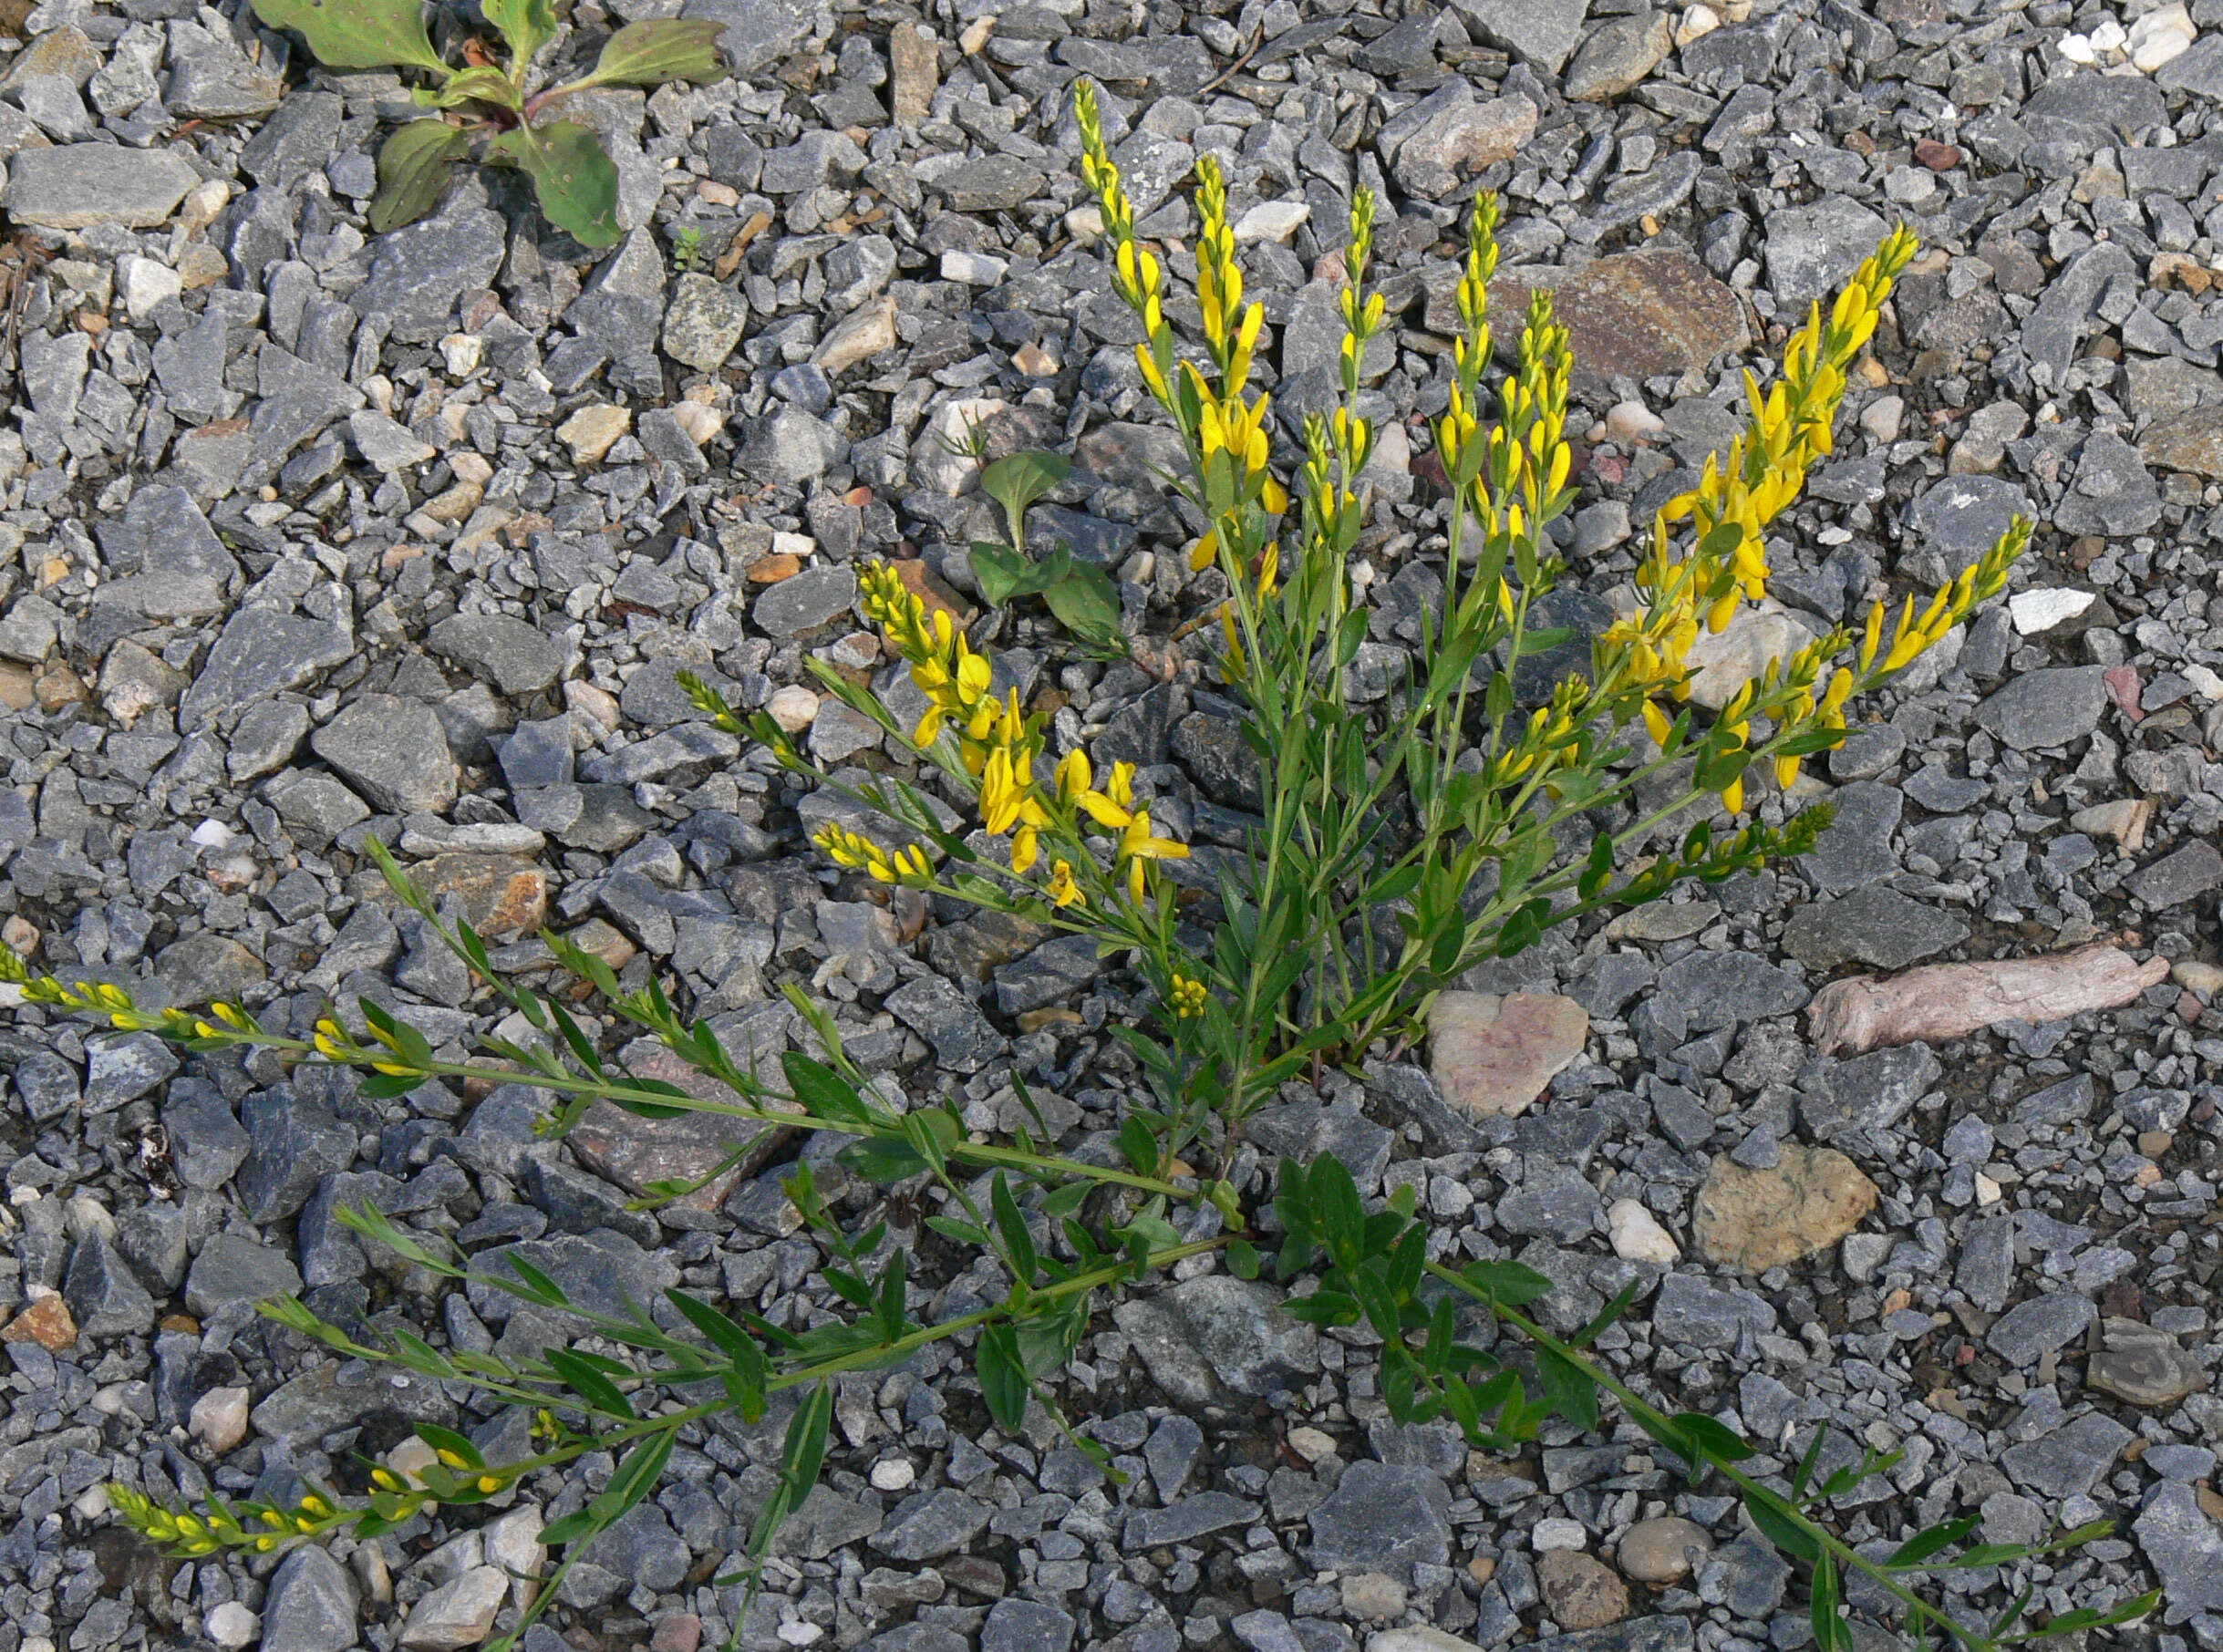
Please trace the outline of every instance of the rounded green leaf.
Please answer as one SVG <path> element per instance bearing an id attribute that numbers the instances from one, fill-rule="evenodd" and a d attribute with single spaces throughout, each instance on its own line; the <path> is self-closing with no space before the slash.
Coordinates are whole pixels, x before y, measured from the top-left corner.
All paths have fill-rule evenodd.
<path id="1" fill-rule="evenodd" d="M 542 47 L 556 36 L 558 26 L 550 0 L 483 0 L 481 8 L 488 21 L 501 32 L 512 50 L 515 72 L 522 82 L 523 72 Z"/>
<path id="2" fill-rule="evenodd" d="M 589 248 L 613 245 L 622 234 L 615 220 L 617 173 L 598 136 L 590 128 L 557 119 L 534 128 L 522 126 L 499 135 L 489 147 L 488 159 L 517 166 L 532 179 L 541 208 L 550 222 Z"/>
<path id="3" fill-rule="evenodd" d="M 469 134 L 435 118 L 408 122 L 395 130 L 380 150 L 377 163 L 378 189 L 368 209 L 368 222 L 374 232 L 384 233 L 419 219 L 438 204 L 447 183 L 447 166 L 469 150 Z"/>
<path id="4" fill-rule="evenodd" d="M 425 27 L 421 0 L 252 0 L 256 16 L 268 26 L 299 32 L 318 61 L 328 67 L 372 68 L 391 66 L 416 67 L 446 73 L 447 67 L 432 46 Z"/>
<path id="5" fill-rule="evenodd" d="M 652 19 L 628 24 L 615 32 L 605 45 L 593 74 L 578 85 L 626 84 L 653 86 L 676 79 L 706 85 L 724 78 L 727 72 L 719 54 L 719 42 L 725 26 L 715 20 Z"/>

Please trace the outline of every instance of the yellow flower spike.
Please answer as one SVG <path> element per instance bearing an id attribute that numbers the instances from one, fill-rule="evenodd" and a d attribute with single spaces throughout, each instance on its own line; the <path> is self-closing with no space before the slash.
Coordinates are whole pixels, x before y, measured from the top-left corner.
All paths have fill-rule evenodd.
<path id="1" fill-rule="evenodd" d="M 1721 794 L 1722 802 L 1727 811 L 1732 815 L 1743 811 L 1743 780 L 1740 777 L 1725 787 Z"/>
<path id="2" fill-rule="evenodd" d="M 1070 862 L 1060 858 L 1053 864 L 1046 893 L 1054 906 L 1061 910 L 1079 904 L 1085 904 L 1085 896 L 1075 881 Z"/>
<path id="3" fill-rule="evenodd" d="M 1023 875 L 1034 866 L 1039 855 L 1039 835 L 1035 826 L 1023 826 L 1013 835 L 1010 857 L 1011 869 L 1015 873 Z"/>
<path id="4" fill-rule="evenodd" d="M 477 1489 L 482 1493 L 490 1494 L 499 1491 L 503 1483 L 499 1477 L 490 1474 L 480 1476 L 476 1482 Z"/>
<path id="5" fill-rule="evenodd" d="M 1642 716 L 1647 729 L 1656 744 L 1664 748 L 1672 731 L 1672 720 L 1654 700 L 1647 699 L 1642 704 Z"/>
<path id="6" fill-rule="evenodd" d="M 1203 1016 L 1208 1000 L 1208 992 L 1202 982 L 1176 974 L 1172 978 L 1171 998 L 1177 1018 L 1185 1019 Z"/>
<path id="7" fill-rule="evenodd" d="M 1800 772 L 1802 759 L 1795 757 L 1778 757 L 1774 761 L 1774 777 L 1779 790 L 1788 792 L 1796 782 Z"/>

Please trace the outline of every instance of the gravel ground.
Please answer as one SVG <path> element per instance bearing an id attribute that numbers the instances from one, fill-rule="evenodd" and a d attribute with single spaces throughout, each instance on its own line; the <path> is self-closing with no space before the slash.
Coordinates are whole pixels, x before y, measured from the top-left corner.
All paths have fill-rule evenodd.
<path id="1" fill-rule="evenodd" d="M 1594 627 L 1633 567 L 1629 535 L 1731 430 L 1744 367 L 1904 217 L 1926 249 L 1856 378 L 1835 451 L 1773 542 L 1779 604 L 1720 644 L 1724 674 L 1892 593 L 1958 570 L 2022 510 L 2042 524 L 2011 603 L 1938 650 L 1801 788 L 1835 796 L 1839 825 L 1806 862 L 1579 933 L 1467 985 L 1530 991 L 1538 1029 L 1515 1070 L 1399 1064 L 1293 1095 L 1254 1131 L 1264 1151 L 1336 1150 L 1371 1192 L 1410 1182 L 1437 1217 L 1444 1251 L 1521 1257 L 1564 1283 L 1551 1311 L 1577 1322 L 1627 1277 L 1649 1290 L 1603 1349 L 1646 1388 L 1722 1414 L 1785 1457 L 1827 1422 L 1904 1461 L 1838 1505 L 1853 1541 L 1888 1545 L 1910 1523 L 1978 1513 L 1987 1539 L 2108 1515 L 2117 1534 L 2051 1565 L 1959 1575 L 1972 1611 L 2025 1585 L 2042 1614 L 2160 1585 L 2164 1606 L 2127 1639 L 2166 1652 L 2223 1647 L 2215 1361 L 2223 599 L 2211 596 L 2211 524 L 2223 521 L 2223 9 L 1987 0 L 1734 0 L 1654 14 L 1640 0 L 688 0 L 730 25 L 739 77 L 693 91 L 603 92 L 583 118 L 606 135 L 623 177 L 619 247 L 593 256 L 540 222 L 510 176 L 464 177 L 429 221 L 366 239 L 380 123 L 407 109 L 393 77 L 327 72 L 189 0 L 0 0 L 13 426 L 0 432 L 0 794 L 6 941 L 47 967 L 151 998 L 242 995 L 271 1024 L 305 1031 L 328 996 L 368 995 L 459 1054 L 495 1020 L 460 970 L 383 892 L 362 845 L 375 835 L 514 968 L 545 968 L 544 921 L 607 958 L 629 986 L 655 976 L 749 1049 L 799 1035 L 777 989 L 798 981 L 829 1005 L 851 1050 L 913 1100 L 954 1095 L 980 1129 L 1018 1123 L 1016 1072 L 1076 1146 L 1112 1129 L 1139 1087 L 1106 1023 L 1138 1013 L 1136 984 L 1084 950 L 958 912 L 893 907 L 816 859 L 778 773 L 696 718 L 675 675 L 769 706 L 833 765 L 901 766 L 849 712 L 801 687 L 805 655 L 889 679 L 853 609 L 857 560 L 897 557 L 967 612 L 978 461 L 938 439 L 1055 446 L 1077 464 L 1034 525 L 1116 573 L 1131 628 L 1162 638 L 1211 602 L 1152 472 L 1168 441 L 1138 385 L 1132 323 L 1092 249 L 1068 88 L 1093 77 L 1147 235 L 1194 226 L 1179 184 L 1200 153 L 1225 167 L 1277 407 L 1323 405 L 1341 327 L 1332 303 L 1348 191 L 1385 199 L 1380 245 L 1395 331 L 1367 365 L 1370 404 L 1387 421 L 1356 573 L 1379 605 L 1366 665 L 1385 674 L 1414 640 L 1446 544 L 1422 417 L 1442 406 L 1462 207 L 1479 181 L 1506 196 L 1501 315 L 1553 283 L 1576 326 L 1581 507 L 1562 623 Z M 566 1145 L 538 1141 L 530 1093 L 370 1100 L 259 1059 L 183 1066 L 146 1038 L 16 1012 L 1 1031 L 8 1368 L 0 1449 L 0 1652 L 260 1642 L 276 1652 L 470 1645 L 514 1606 L 460 1585 L 484 1565 L 530 1565 L 537 1523 L 576 1508 L 610 1465 L 543 1477 L 482 1528 L 433 1525 L 266 1564 L 162 1563 L 105 1518 L 101 1484 L 281 1496 L 391 1447 L 416 1419 L 485 1427 L 469 1395 L 366 1380 L 256 1320 L 274 1289 L 352 1327 L 406 1323 L 458 1347 L 532 1347 L 545 1325 L 476 1291 L 439 1296 L 331 1221 L 334 1205 L 366 1199 L 488 1261 L 517 1244 L 557 1277 L 648 1296 L 675 1283 L 807 1324 L 824 1301 L 819 1250 L 758 1163 L 656 1217 L 625 1210 L 645 1182 L 715 1162 L 717 1137 L 617 1118 Z M 1115 1485 L 1047 1430 L 1007 1440 L 944 1352 L 840 1388 L 836 1450 L 739 1644 L 885 1652 L 1406 1652 L 1578 1634 L 1565 1652 L 1791 1652 L 1810 1637 L 1788 1568 L 1626 1430 L 1505 1461 L 1384 1417 L 1366 1343 L 1277 1316 L 1272 1290 L 1184 1264 L 1187 1277 L 1122 1305 L 1060 1385 L 1129 1480 Z M 769 1485 L 781 1421 L 708 1430 L 600 1546 L 530 1652 L 689 1651 L 732 1632 L 737 1596 L 711 1583 Z M 994 638 L 1060 749 L 1136 761 L 1155 818 L 1201 844 L 1239 843 L 1251 783 L 1201 640 L 1160 670 L 1080 663 L 1030 616 Z M 2143 962 L 2129 1004 L 1936 1047 L 1825 1057 L 1802 1010 L 1825 980 L 1872 968 L 2045 954 L 2111 941 Z M 938 1315 L 1001 1289 L 895 1212 Z M 1549 1094 L 1519 1119 L 1467 1117 L 1475 1085 Z M 665 0 L 568 14 L 587 40 Z M 820 1181 L 859 1216 L 874 1202 L 822 1162 Z"/>

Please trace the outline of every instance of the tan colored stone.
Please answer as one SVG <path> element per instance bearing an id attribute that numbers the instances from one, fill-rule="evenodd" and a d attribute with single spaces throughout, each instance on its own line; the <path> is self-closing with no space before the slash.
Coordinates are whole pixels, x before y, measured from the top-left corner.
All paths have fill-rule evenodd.
<path id="1" fill-rule="evenodd" d="M 33 1342 L 54 1353 L 74 1347 L 79 1334 L 65 1299 L 57 1293 L 38 1298 L 0 1329 L 0 1340 L 16 1343 Z"/>
<path id="2" fill-rule="evenodd" d="M 822 340 L 815 357 L 816 364 L 831 377 L 837 377 L 848 368 L 896 346 L 895 298 L 886 294 L 879 298 L 851 312 L 834 325 Z"/>
<path id="3" fill-rule="evenodd" d="M 1681 1517 L 1663 1516 L 1640 1521 L 1632 1525 L 1619 1544 L 1616 1557 L 1622 1572 L 1638 1582 L 1661 1588 L 1680 1582 L 1692 1571 L 1691 1554 L 1710 1553 L 1714 1545 L 1709 1534 L 1696 1523 Z"/>
<path id="4" fill-rule="evenodd" d="M 1777 1166 L 1751 1170 L 1724 1156 L 1716 1156 L 1694 1203 L 1693 1237 L 1706 1259 L 1755 1274 L 1801 1260 L 1840 1240 L 1875 1208 L 1878 1193 L 1874 1182 L 1840 1151 L 1784 1143 Z"/>
<path id="5" fill-rule="evenodd" d="M 460 902 L 463 915 L 484 937 L 508 937 L 538 930 L 546 920 L 546 876 L 540 865 L 519 856 L 459 853 L 437 855 L 410 869 L 413 881 L 430 896 L 436 906 L 451 898 Z"/>
<path id="6" fill-rule="evenodd" d="M 1539 1557 L 1535 1568 L 1551 1616 L 1565 1633 L 1601 1628 L 1627 1617 L 1630 1605 L 1626 1584 L 1612 1569 L 1592 1555 L 1575 1550 L 1553 1550 Z"/>
<path id="7" fill-rule="evenodd" d="M 1570 329 L 1570 346 L 1578 379 L 1600 385 L 1617 376 L 1638 379 L 1705 370 L 1721 355 L 1743 348 L 1750 340 L 1743 306 L 1733 291 L 1712 277 L 1696 257 L 1682 249 L 1649 248 L 1611 255 L 1577 266 L 1516 266 L 1504 269 L 1491 284 L 1491 308 L 1496 315 L 1524 315 L 1532 291 L 1544 286 L 1553 293 L 1557 320 Z M 1451 285 L 1444 291 L 1445 315 L 1456 317 L 1456 264 Z M 1442 318 L 1432 289 L 1431 323 Z M 1518 327 L 1510 327 L 1507 345 L 1517 344 Z"/>
<path id="8" fill-rule="evenodd" d="M 195 1400 L 189 1415 L 189 1432 L 204 1442 L 212 1457 L 223 1457 L 238 1447 L 246 1438 L 250 1418 L 250 1390 L 244 1386 L 229 1386 L 211 1389 Z"/>
<path id="9" fill-rule="evenodd" d="M 627 409 L 608 404 L 591 404 L 574 412 L 555 433 L 572 449 L 575 462 L 598 462 L 630 428 L 631 417 Z"/>
<path id="10" fill-rule="evenodd" d="M 1588 1027 L 1588 1014 L 1572 999 L 1556 994 L 1519 993 L 1504 997 L 1489 994 L 1449 992 L 1440 994 L 1429 1016 L 1432 1072 L 1448 1101 L 1474 1116 L 1512 1116 L 1525 1111 L 1555 1077 L 1582 1054 Z"/>
<path id="11" fill-rule="evenodd" d="M 938 82 L 938 54 L 935 39 L 914 24 L 903 23 L 891 29 L 889 43 L 891 78 L 891 112 L 895 125 L 915 127 L 928 118 Z"/>
<path id="12" fill-rule="evenodd" d="M 2148 428 L 2138 443 L 2140 456 L 2147 465 L 2165 470 L 2187 472 L 2211 480 L 2223 479 L 2223 407 L 2197 407 L 2159 421 Z"/>
<path id="13" fill-rule="evenodd" d="M 771 584 L 781 583 L 794 576 L 801 571 L 802 563 L 799 556 L 790 552 L 772 552 L 759 559 L 749 566 L 744 578 L 750 583 L 756 584 Z"/>

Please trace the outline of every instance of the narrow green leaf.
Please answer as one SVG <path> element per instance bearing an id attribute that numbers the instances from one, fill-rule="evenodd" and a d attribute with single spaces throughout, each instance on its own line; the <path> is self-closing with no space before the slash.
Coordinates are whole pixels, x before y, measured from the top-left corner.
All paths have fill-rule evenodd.
<path id="1" fill-rule="evenodd" d="M 991 1211 L 1003 1243 L 1007 1259 L 1021 1285 L 1030 1287 L 1035 1284 L 1039 1263 L 1031 1236 L 1004 1174 L 999 1170 L 991 1182 Z"/>
<path id="2" fill-rule="evenodd" d="M 626 1398 L 608 1378 L 574 1351 L 549 1347 L 543 1356 L 549 1365 L 575 1392 L 602 1412 L 628 1420 L 635 1420 L 635 1411 Z"/>
<path id="3" fill-rule="evenodd" d="M 1821 1546 L 1813 1534 L 1784 1509 L 1767 1498 L 1748 1492 L 1744 1497 L 1744 1506 L 1755 1527 L 1779 1550 L 1794 1558 L 1812 1562 L 1822 1553 Z"/>
<path id="4" fill-rule="evenodd" d="M 1980 1522 L 1980 1514 L 1970 1514 L 1959 1519 L 1928 1527 L 1907 1540 L 1881 1563 L 1886 1569 L 1913 1568 L 1946 1549 L 1960 1543 Z"/>
<path id="5" fill-rule="evenodd" d="M 1642 1281 L 1631 1281 L 1621 1288 L 1589 1322 L 1566 1339 L 1573 1347 L 1587 1347 L 1600 1335 L 1618 1319 L 1641 1291 Z"/>
<path id="6" fill-rule="evenodd" d="M 426 29 L 421 0 L 252 0 L 256 16 L 269 27 L 298 31 L 319 63 L 333 68 L 371 68 L 402 65 L 446 73 L 446 67 L 432 46 Z"/>
<path id="7" fill-rule="evenodd" d="M 976 1352 L 976 1371 L 982 1389 L 984 1401 L 996 1423 L 1008 1432 L 1016 1432 L 1022 1427 L 1029 1389 L 1014 1331 L 1008 1321 L 996 1321 L 982 1328 Z"/>
<path id="8" fill-rule="evenodd" d="M 1672 1420 L 1679 1431 L 1710 1461 L 1727 1463 L 1741 1461 L 1755 1455 L 1755 1449 L 1740 1435 L 1715 1419 L 1696 1411 L 1676 1414 Z"/>
<path id="9" fill-rule="evenodd" d="M 532 179 L 542 211 L 551 222 L 589 248 L 613 245 L 622 234 L 615 218 L 617 182 L 616 170 L 593 129 L 570 121 L 552 120 L 536 127 L 522 125 L 497 136 L 488 147 L 488 159 L 516 166 Z"/>
<path id="10" fill-rule="evenodd" d="M 1803 1502 L 1808 1483 L 1818 1462 L 1821 1451 L 1828 1433 L 1828 1424 L 1825 1421 L 1815 1428 L 1812 1438 L 1796 1468 L 1791 1482 L 1793 1501 Z"/>
<path id="11" fill-rule="evenodd" d="M 793 1100 L 801 1104 L 812 1117 L 830 1123 L 861 1126 L 870 1123 L 870 1111 L 854 1087 L 828 1067 L 793 1049 L 782 1054 L 781 1063 Z"/>
<path id="12" fill-rule="evenodd" d="M 1535 1358 L 1545 1393 L 1554 1409 L 1586 1432 L 1595 1431 L 1598 1422 L 1597 1389 L 1595 1379 L 1581 1367 L 1547 1348 L 1537 1348 Z"/>
<path id="13" fill-rule="evenodd" d="M 1835 1563 L 1832 1554 L 1825 1549 L 1816 1558 L 1810 1588 L 1810 1619 L 1815 1637 L 1818 1652 L 1849 1652 L 1853 1644 L 1849 1626 L 1841 1614 L 1841 1594 Z"/>

